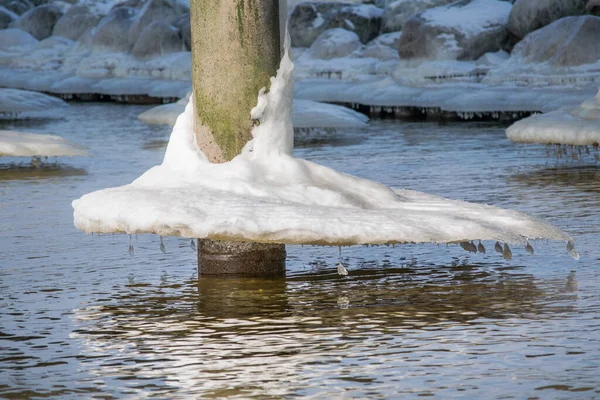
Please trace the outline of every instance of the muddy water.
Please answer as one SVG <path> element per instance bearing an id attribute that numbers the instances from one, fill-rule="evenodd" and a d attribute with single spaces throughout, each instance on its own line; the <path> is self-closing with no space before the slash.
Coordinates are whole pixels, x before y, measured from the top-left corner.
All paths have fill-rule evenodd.
<path id="1" fill-rule="evenodd" d="M 432 123 L 375 122 L 362 131 L 344 131 L 328 139 L 303 138 L 296 150 L 296 155 L 393 186 L 526 211 L 554 223 L 576 238 L 581 260 L 571 260 L 562 243 L 534 242 L 535 256 L 513 247 L 513 260 L 507 263 L 487 242 L 487 254 L 470 255 L 457 246 L 354 247 L 341 249 L 349 277 L 337 276 L 338 248 L 288 247 L 288 276 L 277 280 L 197 278 L 195 256 L 188 239 L 164 238 L 167 254 L 160 252 L 160 238 L 148 235 L 133 237 L 134 256 L 128 255 L 129 237 L 84 235 L 73 227 L 70 201 L 89 191 L 128 183 L 162 158 L 169 128 L 145 126 L 134 118 L 145 107 L 88 104 L 71 106 L 63 118 L 42 123 L 0 123 L 0 128 L 57 134 L 89 147 L 94 157 L 62 159 L 43 168 L 28 167 L 23 159 L 0 159 L 0 397 L 13 398 L 286 398 L 402 398 L 421 397 L 584 399 L 600 397 L 600 172 L 592 155 L 576 161 L 565 157 L 558 163 L 540 146 L 519 147 L 506 142 L 502 126 L 480 123 L 439 125 Z"/>

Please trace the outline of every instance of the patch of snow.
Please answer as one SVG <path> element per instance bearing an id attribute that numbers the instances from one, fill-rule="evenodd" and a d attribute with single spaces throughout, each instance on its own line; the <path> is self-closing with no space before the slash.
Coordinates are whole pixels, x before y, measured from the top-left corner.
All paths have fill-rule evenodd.
<path id="1" fill-rule="evenodd" d="M 492 26 L 504 25 L 508 25 L 508 19 L 512 6 L 509 1 L 487 0 L 473 0 L 465 5 L 460 6 L 455 3 L 426 10 L 420 15 L 423 19 L 436 26 L 443 26 L 455 29 L 469 36 L 477 34 Z"/>
<path id="2" fill-rule="evenodd" d="M 479 239 L 526 244 L 528 239 L 543 238 L 572 241 L 570 236 L 537 219 L 518 212 L 442 198 L 408 190 L 394 190 L 372 181 L 351 176 L 311 162 L 293 157 L 292 96 L 291 62 L 286 51 L 276 78 L 272 78 L 269 93 L 260 92 L 257 105 L 251 112 L 252 117 L 262 122 L 253 129 L 253 138 L 236 158 L 224 164 L 211 164 L 197 148 L 193 131 L 193 97 L 175 125 L 162 164 L 151 169 L 129 185 L 96 191 L 73 201 L 75 226 L 86 232 L 154 233 L 164 236 L 172 235 L 223 240 L 245 240 L 263 242 L 334 245 L 422 242 L 451 243 Z"/>
<path id="3" fill-rule="evenodd" d="M 566 107 L 544 114 L 535 115 L 516 122 L 506 130 L 507 137 L 513 142 L 551 144 L 582 145 L 592 145 L 597 147 L 600 143 L 600 90 L 595 97 L 586 101 L 576 108 Z"/>
<path id="4" fill-rule="evenodd" d="M 86 156 L 90 155 L 84 150 L 84 147 L 66 140 L 58 136 L 52 135 L 46 135 L 0 130 L 0 156 L 26 157 L 43 156 L 47 157 L 54 156 Z"/>
<path id="5" fill-rule="evenodd" d="M 361 4 L 359 5 L 354 5 L 347 7 L 342 7 L 341 12 L 344 13 L 351 13 L 358 16 L 368 19 L 379 18 L 383 17 L 384 10 L 371 4 Z"/>

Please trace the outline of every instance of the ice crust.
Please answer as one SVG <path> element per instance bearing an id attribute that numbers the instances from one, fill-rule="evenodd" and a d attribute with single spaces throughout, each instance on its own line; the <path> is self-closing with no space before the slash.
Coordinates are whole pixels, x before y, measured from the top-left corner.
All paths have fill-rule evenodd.
<path id="1" fill-rule="evenodd" d="M 40 116 L 47 115 L 49 110 L 68 106 L 66 102 L 57 98 L 35 92 L 23 90 L 0 88 L 0 119 L 11 118 Z"/>
<path id="2" fill-rule="evenodd" d="M 507 129 L 506 133 L 508 138 L 513 142 L 551 144 L 582 145 L 591 145 L 597 147 L 600 143 L 600 90 L 595 97 L 585 101 L 576 108 L 566 107 L 544 114 L 535 115 L 516 122 Z"/>
<path id="3" fill-rule="evenodd" d="M 328 245 L 377 244 L 419 242 L 448 243 L 480 239 L 525 244 L 528 239 L 542 238 L 573 241 L 568 235 L 542 221 L 518 212 L 442 198 L 408 190 L 393 190 L 375 182 L 341 173 L 309 161 L 293 157 L 292 90 L 291 74 L 293 65 L 286 53 L 276 77 L 272 78 L 269 93 L 261 91 L 257 105 L 250 114 L 262 123 L 253 129 L 253 137 L 240 155 L 227 163 L 211 164 L 197 148 L 193 131 L 193 97 L 175 123 L 162 164 L 149 170 L 129 185 L 96 191 L 73 201 L 75 226 L 85 232 L 155 233 L 165 237 L 169 235 L 226 240 Z"/>
<path id="4" fill-rule="evenodd" d="M 66 140 L 58 136 L 52 135 L 47 135 L 0 130 L 0 156 L 27 157 L 33 157 L 38 156 L 42 157 L 59 156 L 89 156 L 82 146 Z"/>

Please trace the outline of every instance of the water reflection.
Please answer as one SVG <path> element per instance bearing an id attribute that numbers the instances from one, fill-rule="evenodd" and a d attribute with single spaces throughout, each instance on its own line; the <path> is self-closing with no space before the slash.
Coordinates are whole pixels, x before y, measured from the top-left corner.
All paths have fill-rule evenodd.
<path id="1" fill-rule="evenodd" d="M 514 181 L 528 186 L 550 188 L 576 188 L 579 190 L 593 194 L 598 194 L 600 191 L 600 167 L 597 165 L 580 165 L 571 167 L 565 166 L 552 167 L 539 169 L 533 171 L 515 175 L 509 178 L 509 181 Z"/>
<path id="2" fill-rule="evenodd" d="M 574 272 L 564 279 L 540 281 L 518 270 L 465 265 L 456 267 L 411 267 L 354 270 L 350 278 L 341 278 L 326 270 L 313 274 L 298 274 L 286 279 L 247 279 L 204 277 L 174 282 L 164 273 L 158 285 L 139 282 L 132 276 L 128 285 L 113 288 L 111 297 L 76 310 L 74 337 L 82 343 L 82 360 L 98 377 L 137 381 L 139 385 L 130 392 L 167 396 L 171 393 L 212 397 L 264 398 L 308 394 L 318 386 L 321 398 L 347 394 L 371 397 L 387 397 L 404 391 L 397 384 L 402 379 L 419 376 L 431 369 L 458 367 L 463 379 L 479 377 L 482 372 L 462 369 L 469 357 L 478 357 L 479 363 L 489 357 L 505 356 L 523 347 L 523 341 L 532 341 L 509 328 L 517 325 L 516 320 L 550 320 L 557 315 L 576 312 L 577 284 Z M 477 330 L 479 334 L 469 338 L 456 334 L 462 330 L 466 332 Z M 440 378 L 438 391 L 443 393 L 444 379 Z"/>
<path id="3" fill-rule="evenodd" d="M 58 177 L 77 176 L 87 175 L 87 171 L 83 168 L 79 168 L 56 162 L 43 162 L 38 165 L 33 165 L 30 163 L 20 163 L 0 164 L 0 181 L 29 180 L 45 179 Z"/>

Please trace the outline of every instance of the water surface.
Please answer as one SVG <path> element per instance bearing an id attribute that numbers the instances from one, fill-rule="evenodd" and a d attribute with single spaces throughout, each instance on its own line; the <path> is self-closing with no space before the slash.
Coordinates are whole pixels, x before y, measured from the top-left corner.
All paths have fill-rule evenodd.
<path id="1" fill-rule="evenodd" d="M 27 160 L 8 158 L 0 159 L 0 397 L 13 398 L 287 398 L 400 398 L 423 397 L 587 399 L 600 397 L 600 272 L 598 268 L 600 235 L 600 173 L 592 155 L 581 160 L 547 158 L 544 146 L 519 147 L 508 142 L 498 124 L 373 121 L 367 129 L 339 131 L 335 137 L 301 140 L 296 155 L 393 186 L 515 209 L 539 216 L 569 232 L 576 239 L 581 260 L 571 260 L 562 243 L 534 242 L 535 256 L 513 247 L 513 261 L 504 261 L 489 242 L 486 254 L 469 255 L 458 246 L 421 245 L 342 248 L 342 260 L 350 273 L 348 277 L 337 276 L 338 248 L 288 246 L 288 273 L 286 279 L 197 278 L 196 258 L 188 239 L 164 238 L 167 254 L 160 252 L 160 238 L 148 234 L 132 238 L 135 256 L 128 256 L 129 238 L 123 235 L 87 236 L 73 228 L 71 201 L 90 191 L 128 183 L 161 160 L 170 128 L 144 125 L 134 117 L 147 107 L 106 104 L 73 104 L 61 119 L 38 123 L 0 123 L 0 128 L 60 135 L 89 148 L 94 157 L 52 160 L 43 168 L 28 167 Z"/>

